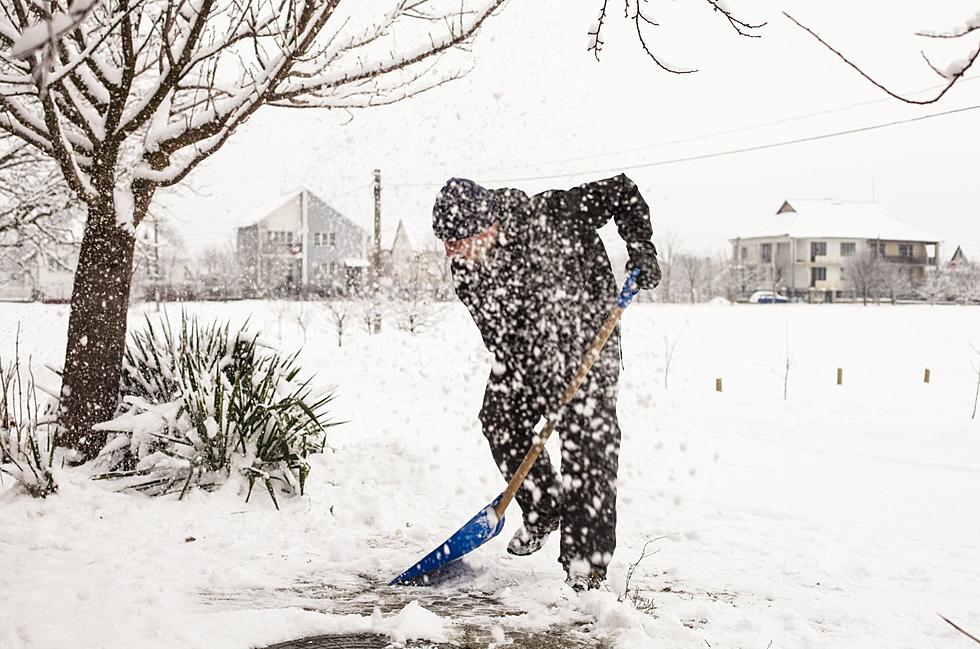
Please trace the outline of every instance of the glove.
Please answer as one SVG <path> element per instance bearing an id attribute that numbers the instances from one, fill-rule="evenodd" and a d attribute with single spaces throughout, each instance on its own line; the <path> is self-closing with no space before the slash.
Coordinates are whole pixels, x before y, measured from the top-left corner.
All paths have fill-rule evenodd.
<path id="1" fill-rule="evenodd" d="M 627 244 L 629 259 L 626 265 L 627 273 L 631 273 L 638 266 L 641 270 L 637 280 L 637 285 L 640 289 L 649 290 L 657 287 L 661 280 L 661 270 L 657 261 L 657 251 L 652 241 L 642 241 Z"/>

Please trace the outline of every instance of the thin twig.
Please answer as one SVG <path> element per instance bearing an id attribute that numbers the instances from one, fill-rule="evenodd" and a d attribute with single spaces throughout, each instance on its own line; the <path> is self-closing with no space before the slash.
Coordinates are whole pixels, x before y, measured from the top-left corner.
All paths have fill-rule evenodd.
<path id="1" fill-rule="evenodd" d="M 970 639 L 979 644 L 980 644 L 980 639 L 965 630 L 944 616 L 940 613 L 937 613 L 944 621 L 965 636 Z"/>
<path id="2" fill-rule="evenodd" d="M 858 65 L 845 56 L 842 52 L 832 46 L 813 30 L 798 21 L 786 11 L 782 14 L 799 27 L 808 33 L 826 48 L 837 56 L 866 80 L 890 96 L 906 103 L 917 105 L 927 105 L 939 101 L 966 73 L 974 64 L 980 56 L 980 47 L 979 45 L 960 67 L 954 71 L 941 72 L 930 63 L 930 67 L 938 74 L 948 80 L 936 95 L 924 100 L 911 99 L 892 90 L 868 74 Z"/>

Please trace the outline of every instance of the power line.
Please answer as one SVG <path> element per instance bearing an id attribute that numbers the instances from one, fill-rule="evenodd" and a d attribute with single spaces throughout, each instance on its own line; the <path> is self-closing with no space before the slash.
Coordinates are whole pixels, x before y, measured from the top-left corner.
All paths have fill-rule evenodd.
<path id="1" fill-rule="evenodd" d="M 531 167 L 539 167 L 594 159 L 663 148 L 683 144 L 785 124 L 821 116 L 834 114 L 861 107 L 887 102 L 895 102 L 890 96 L 876 99 L 853 103 L 835 108 L 821 110 L 794 116 L 756 123 L 734 128 L 706 133 L 689 137 L 599 153 L 514 165 L 506 169 L 486 170 L 475 172 L 475 176 L 486 177 L 502 171 L 508 172 Z M 936 85 L 909 93 L 912 96 L 942 88 L 946 85 Z M 980 79 L 980 75 L 962 78 L 960 84 Z"/>
<path id="2" fill-rule="evenodd" d="M 506 183 L 566 178 L 572 176 L 611 173 L 629 169 L 638 169 L 665 166 L 778 148 L 889 128 L 895 126 L 918 122 L 980 109 L 980 104 L 898 120 L 839 131 L 739 148 L 676 158 L 633 164 L 622 165 L 615 167 L 519 177 L 490 179 L 485 182 L 494 183 Z M 442 184 L 444 180 L 432 182 L 404 183 L 388 183 L 397 186 L 421 186 L 428 187 Z"/>

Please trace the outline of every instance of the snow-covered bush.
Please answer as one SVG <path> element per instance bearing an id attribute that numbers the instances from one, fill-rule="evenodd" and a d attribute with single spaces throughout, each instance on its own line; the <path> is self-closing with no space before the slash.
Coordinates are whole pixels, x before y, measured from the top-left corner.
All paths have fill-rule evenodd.
<path id="1" fill-rule="evenodd" d="M 313 393 L 309 378 L 301 382 L 295 355 L 285 356 L 264 345 L 244 327 L 232 332 L 228 325 L 202 325 L 194 318 L 183 315 L 178 333 L 165 321 L 157 328 L 147 319 L 144 330 L 132 333 L 125 354 L 120 388 L 121 402 L 116 418 L 95 428 L 112 432 L 97 461 L 106 471 L 95 477 L 120 481 L 122 489 L 134 489 L 153 495 L 179 492 L 182 498 L 191 486 L 210 488 L 222 483 L 236 470 L 249 480 L 249 496 L 256 481 L 263 483 L 277 507 L 276 490 L 287 494 L 302 493 L 309 470 L 308 455 L 324 450 L 327 406 L 333 396 Z"/>
<path id="2" fill-rule="evenodd" d="M 0 483 L 4 474 L 10 476 L 33 497 L 44 497 L 57 491 L 57 484 L 52 471 L 58 446 L 58 433 L 52 405 L 42 405 L 38 398 L 38 391 L 31 375 L 25 384 L 22 375 L 18 356 L 11 365 L 5 367 L 0 360 Z"/>

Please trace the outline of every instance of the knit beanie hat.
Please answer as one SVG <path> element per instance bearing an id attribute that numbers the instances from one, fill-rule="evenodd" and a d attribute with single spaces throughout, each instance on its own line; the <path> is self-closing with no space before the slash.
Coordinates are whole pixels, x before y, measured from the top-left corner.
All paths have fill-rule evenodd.
<path id="1" fill-rule="evenodd" d="M 492 192 L 471 180 L 459 178 L 451 178 L 437 194 L 433 208 L 433 233 L 442 240 L 457 240 L 469 238 L 491 227 L 498 219 L 498 208 L 496 200 Z"/>

